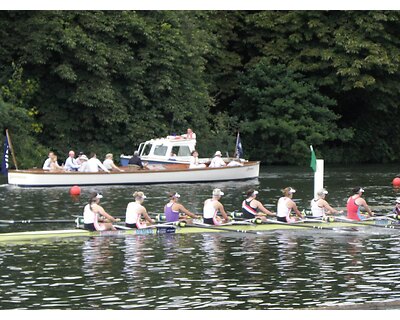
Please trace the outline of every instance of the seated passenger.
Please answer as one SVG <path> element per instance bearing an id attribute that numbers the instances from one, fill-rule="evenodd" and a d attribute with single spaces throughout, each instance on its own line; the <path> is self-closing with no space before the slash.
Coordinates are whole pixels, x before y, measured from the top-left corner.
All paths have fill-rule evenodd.
<path id="1" fill-rule="evenodd" d="M 50 165 L 54 156 L 54 152 L 50 151 L 48 155 L 48 160 L 47 158 L 43 165 L 43 170 L 50 171 Z"/>
<path id="2" fill-rule="evenodd" d="M 80 164 L 79 165 L 76 158 L 75 160 L 75 152 L 71 150 L 70 152 L 69 150 L 69 156 L 66 160 L 65 165 L 65 167 L 64 167 L 66 171 L 78 171 Z"/>
<path id="3" fill-rule="evenodd" d="M 226 166 L 226 164 L 222 158 L 222 155 L 220 151 L 217 151 L 215 154 L 213 159 L 212 159 L 210 164 L 209 167 L 215 167 L 213 168 L 222 167 Z"/>
<path id="4" fill-rule="evenodd" d="M 84 173 L 85 172 L 99 172 L 99 168 L 104 171 L 108 173 L 110 172 L 97 158 L 96 154 L 95 153 L 91 153 L 91 157 L 87 162 Z"/>
<path id="5" fill-rule="evenodd" d="M 80 172 L 87 172 L 87 168 L 86 170 L 88 160 L 87 156 L 83 154 L 79 158 L 79 160 L 81 164 L 80 163 L 80 168 L 77 170 Z"/>
<path id="6" fill-rule="evenodd" d="M 197 151 L 198 150 L 193 150 L 191 154 L 189 169 L 200 168 L 204 168 L 207 166 L 203 163 L 199 163 L 199 155 Z"/>
<path id="7" fill-rule="evenodd" d="M 140 157 L 139 156 L 139 152 L 137 151 L 135 151 L 133 156 L 129 159 L 128 165 L 131 166 L 137 166 L 141 168 L 142 169 L 144 167 Z"/>
<path id="8" fill-rule="evenodd" d="M 107 154 L 104 161 L 103 160 L 103 164 L 109 171 L 116 170 L 121 172 L 125 171 L 117 167 L 114 163 L 113 158 L 113 154 L 109 153 L 110 154 Z"/>
<path id="9" fill-rule="evenodd" d="M 191 130 L 193 129 L 189 128 L 188 127 L 187 132 L 188 133 L 181 135 L 182 138 L 187 139 L 194 139 L 195 141 L 196 137 L 196 134 Z"/>
<path id="10" fill-rule="evenodd" d="M 243 166 L 243 165 L 240 161 L 236 160 L 233 160 L 229 162 L 227 166 L 230 167 L 232 167 Z"/>
<path id="11" fill-rule="evenodd" d="M 58 164 L 57 157 L 58 156 L 54 155 L 51 161 L 50 165 L 50 169 L 49 171 L 51 172 L 64 171 L 64 168 Z"/>

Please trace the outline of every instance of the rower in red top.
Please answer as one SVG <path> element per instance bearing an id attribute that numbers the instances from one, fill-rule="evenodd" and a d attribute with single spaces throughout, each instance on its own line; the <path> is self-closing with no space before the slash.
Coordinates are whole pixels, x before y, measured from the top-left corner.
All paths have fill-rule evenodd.
<path id="1" fill-rule="evenodd" d="M 348 201 L 347 202 L 347 218 L 350 219 L 359 221 L 363 220 L 367 217 L 365 215 L 361 214 L 360 210 L 361 206 L 366 210 L 369 216 L 373 216 L 373 213 L 369 207 L 366 201 L 362 198 L 362 193 L 363 195 L 364 191 L 361 187 L 357 187 L 353 189 L 353 195 L 349 197 Z"/>

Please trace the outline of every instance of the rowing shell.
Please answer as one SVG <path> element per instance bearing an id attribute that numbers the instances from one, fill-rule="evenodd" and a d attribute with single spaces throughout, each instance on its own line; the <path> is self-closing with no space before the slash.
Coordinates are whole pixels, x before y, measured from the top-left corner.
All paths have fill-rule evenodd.
<path id="1" fill-rule="evenodd" d="M 0 243 L 15 242 L 19 242 L 42 239 L 72 238 L 75 237 L 92 237 L 96 236 L 105 237 L 111 236 L 140 235 L 171 234 L 206 233 L 207 232 L 232 232 L 255 233 L 261 233 L 269 231 L 292 229 L 305 229 L 309 228 L 322 229 L 326 229 L 330 230 L 344 228 L 371 227 L 378 226 L 384 228 L 395 229 L 399 229 L 400 226 L 385 225 L 380 221 L 368 221 L 361 224 L 354 222 L 313 222 L 293 224 L 280 223 L 252 224 L 234 224 L 216 227 L 210 226 L 205 227 L 204 225 L 200 226 L 190 225 L 183 226 L 159 225 L 142 229 L 135 229 L 111 231 L 89 231 L 81 229 L 52 230 L 44 231 L 19 232 L 11 233 L 4 233 L 0 234 Z"/>

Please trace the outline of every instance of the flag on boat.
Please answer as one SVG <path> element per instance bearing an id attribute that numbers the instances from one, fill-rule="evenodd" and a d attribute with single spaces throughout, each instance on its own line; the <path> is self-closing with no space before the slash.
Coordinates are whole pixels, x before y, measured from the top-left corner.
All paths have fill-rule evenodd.
<path id="1" fill-rule="evenodd" d="M 243 156 L 243 150 L 241 141 L 240 136 L 238 131 L 236 143 L 236 157 L 238 158 L 242 158 Z"/>
<path id="2" fill-rule="evenodd" d="M 9 164 L 8 165 L 9 149 L 9 144 L 7 134 L 5 137 L 4 148 L 4 150 L 1 167 L 1 172 L 3 175 L 7 175 L 8 174 L 8 170 Z"/>
<path id="3" fill-rule="evenodd" d="M 313 148 L 311 144 L 310 146 L 311 152 L 311 159 L 310 166 L 315 173 L 316 170 L 316 156 Z"/>

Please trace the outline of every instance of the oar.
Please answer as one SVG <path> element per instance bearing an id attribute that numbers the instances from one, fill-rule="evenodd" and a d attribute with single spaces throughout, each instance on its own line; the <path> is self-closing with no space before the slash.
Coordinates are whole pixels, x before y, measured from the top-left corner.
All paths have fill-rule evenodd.
<path id="1" fill-rule="evenodd" d="M 340 217 L 336 217 L 337 221 L 339 221 L 343 223 L 346 223 L 356 225 L 363 225 L 371 227 L 383 228 L 390 229 L 400 229 L 400 225 L 393 225 L 391 224 L 385 225 L 371 224 L 360 221 L 353 220 L 345 218 Z M 370 219 L 369 221 L 371 221 Z"/>
<path id="2" fill-rule="evenodd" d="M 47 223 L 72 223 L 76 221 L 77 220 L 46 220 L 34 219 L 32 220 L 0 220 L 0 224 L 29 224 L 42 223 L 40 224 Z"/>
<path id="3" fill-rule="evenodd" d="M 334 230 L 334 228 L 330 227 L 326 227 L 318 225 L 316 226 L 308 225 L 304 222 L 296 223 L 287 223 L 279 221 L 267 219 L 268 220 L 262 223 L 267 224 L 275 224 L 284 225 L 290 227 L 297 227 L 304 228 L 317 229 Z"/>
<path id="4" fill-rule="evenodd" d="M 187 224 L 183 227 L 192 227 L 205 229 L 212 230 L 217 230 L 227 232 L 241 233 L 258 234 L 262 234 L 262 232 L 255 231 L 251 230 L 230 229 L 223 228 L 222 225 L 220 226 L 205 225 L 196 223 L 192 224 Z"/>

